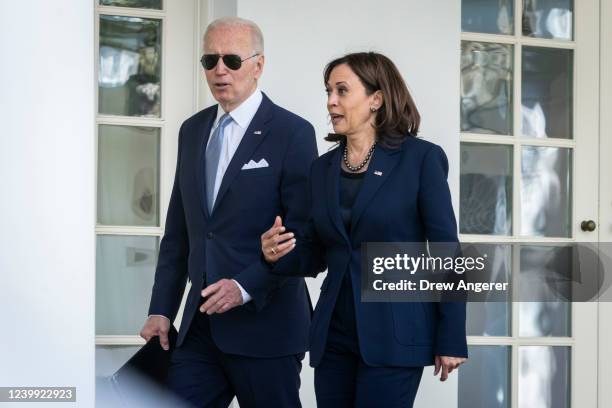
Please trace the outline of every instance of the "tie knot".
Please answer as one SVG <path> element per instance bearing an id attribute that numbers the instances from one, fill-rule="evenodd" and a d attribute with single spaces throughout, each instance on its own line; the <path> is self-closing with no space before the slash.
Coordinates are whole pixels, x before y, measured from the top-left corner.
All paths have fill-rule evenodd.
<path id="1" fill-rule="evenodd" d="M 232 120 L 232 118 L 229 113 L 224 113 L 226 114 L 222 115 L 219 121 L 218 127 L 221 129 L 225 128 Z"/>

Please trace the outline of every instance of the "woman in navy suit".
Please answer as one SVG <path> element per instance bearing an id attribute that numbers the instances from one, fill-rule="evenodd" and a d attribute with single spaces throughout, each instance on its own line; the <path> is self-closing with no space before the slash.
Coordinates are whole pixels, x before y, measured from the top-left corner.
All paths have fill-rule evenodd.
<path id="1" fill-rule="evenodd" d="M 443 150 L 435 144 L 416 138 L 420 121 L 418 111 L 398 70 L 386 56 L 371 52 L 350 54 L 329 63 L 324 74 L 328 109 L 335 132 L 325 139 L 339 145 L 318 159 L 312 165 L 310 182 L 311 212 L 309 226 L 303 231 L 286 231 L 279 216 L 271 229 L 262 235 L 262 251 L 274 274 L 313 276 L 328 269 L 314 313 L 310 333 L 310 360 L 315 369 L 315 385 L 318 407 L 412 407 L 424 366 L 435 364 L 434 376 L 439 373 L 442 381 L 467 358 L 465 327 L 465 302 L 420 303 L 360 302 L 361 244 L 365 242 L 457 242 L 457 229 L 447 182 L 448 162 Z"/>

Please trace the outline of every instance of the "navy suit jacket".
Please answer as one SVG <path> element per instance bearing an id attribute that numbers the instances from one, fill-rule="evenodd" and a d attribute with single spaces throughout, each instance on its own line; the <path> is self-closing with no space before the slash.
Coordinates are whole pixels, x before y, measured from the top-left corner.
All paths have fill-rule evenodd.
<path id="1" fill-rule="evenodd" d="M 307 349 L 309 326 L 312 308 L 303 278 L 289 278 L 272 275 L 261 255 L 260 237 L 273 223 L 276 215 L 281 215 L 286 226 L 293 229 L 300 229 L 308 218 L 307 195 L 309 169 L 317 154 L 314 130 L 310 123 L 273 103 L 264 95 L 260 106 L 231 161 L 222 181 L 214 206 L 210 215 L 206 203 L 205 150 L 218 106 L 209 107 L 186 120 L 180 128 L 177 165 L 163 238 L 161 242 L 149 313 L 164 315 L 174 322 L 188 278 L 193 284 L 188 295 L 176 346 L 181 346 L 200 303 L 202 288 L 224 278 L 234 278 L 252 297 L 252 301 L 227 312 L 210 316 L 210 327 L 213 340 L 223 352 L 252 357 L 273 357 L 302 353 Z M 242 170 L 244 163 L 265 159 L 270 167 Z"/>
<path id="2" fill-rule="evenodd" d="M 303 231 L 297 233 L 297 248 L 278 261 L 273 270 L 280 275 L 299 273 L 303 276 L 314 276 L 328 268 L 328 273 L 322 285 L 319 300 L 315 309 L 310 332 L 310 349 L 311 365 L 318 366 L 325 350 L 328 328 L 345 273 L 350 273 L 353 287 L 356 321 L 361 356 L 366 363 L 373 366 L 422 366 L 434 364 L 434 355 L 459 356 L 467 357 L 464 302 L 416 303 L 380 303 L 360 301 L 361 269 L 361 243 L 369 242 L 458 242 L 457 229 L 447 182 L 448 164 L 446 156 L 440 146 L 409 136 L 398 149 L 390 149 L 377 145 L 352 210 L 350 236 L 346 231 L 341 218 L 339 202 L 339 183 L 341 159 L 344 145 L 321 156 L 312 166 L 310 186 L 311 213 L 309 222 Z"/>

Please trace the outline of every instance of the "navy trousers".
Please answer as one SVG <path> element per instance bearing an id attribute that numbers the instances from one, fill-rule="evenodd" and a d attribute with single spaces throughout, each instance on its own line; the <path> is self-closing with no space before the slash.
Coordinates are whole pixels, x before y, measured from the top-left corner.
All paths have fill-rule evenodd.
<path id="1" fill-rule="evenodd" d="M 315 370 L 315 389 L 318 408 L 372 408 L 376 407 L 395 408 L 412 408 L 424 367 L 378 367 L 368 366 L 360 356 L 350 275 L 346 273 L 332 316 L 325 352 L 322 360 Z"/>
<path id="2" fill-rule="evenodd" d="M 228 354 L 221 352 L 212 340 L 208 316 L 198 311 L 192 322 L 188 333 L 183 344 L 173 352 L 168 379 L 169 388 L 180 398 L 195 407 L 227 408 L 235 395 L 241 408 L 269 407 L 274 408 L 301 408 L 299 397 L 301 362 L 304 354 L 272 358 L 254 358 Z"/>

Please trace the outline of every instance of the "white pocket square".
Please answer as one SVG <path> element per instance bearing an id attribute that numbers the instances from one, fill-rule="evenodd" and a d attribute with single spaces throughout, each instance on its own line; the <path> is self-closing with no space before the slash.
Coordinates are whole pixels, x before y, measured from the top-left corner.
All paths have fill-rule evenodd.
<path id="1" fill-rule="evenodd" d="M 257 162 L 253 161 L 255 160 L 251 160 L 247 163 L 242 166 L 242 170 L 246 170 L 269 167 L 269 165 L 267 161 L 263 158 Z"/>

